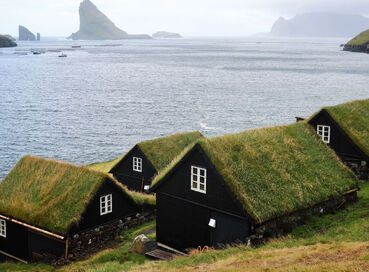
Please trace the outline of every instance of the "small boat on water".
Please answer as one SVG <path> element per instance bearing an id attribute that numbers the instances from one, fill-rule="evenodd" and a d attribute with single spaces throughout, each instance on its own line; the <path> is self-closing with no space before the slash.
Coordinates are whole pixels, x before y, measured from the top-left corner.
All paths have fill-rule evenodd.
<path id="1" fill-rule="evenodd" d="M 63 58 L 67 57 L 67 54 L 63 53 L 61 53 L 61 55 L 60 53 L 58 57 L 61 57 L 59 58 L 65 57 Z"/>
<path id="2" fill-rule="evenodd" d="M 81 48 L 81 45 L 77 44 L 73 44 L 75 45 L 72 45 L 73 50 L 74 49 Z"/>
<path id="3" fill-rule="evenodd" d="M 33 55 L 40 55 L 42 53 L 39 51 L 33 51 Z"/>

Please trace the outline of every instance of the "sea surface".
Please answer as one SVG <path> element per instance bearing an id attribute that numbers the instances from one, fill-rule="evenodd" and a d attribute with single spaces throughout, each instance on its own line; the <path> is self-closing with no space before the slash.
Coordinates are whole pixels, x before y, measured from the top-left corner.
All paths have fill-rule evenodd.
<path id="1" fill-rule="evenodd" d="M 18 48 L 0 49 L 0 181 L 23 155 L 29 154 L 62 160 L 81 165 L 113 159 L 122 155 L 138 142 L 179 132 L 197 130 L 210 137 L 268 126 L 288 124 L 295 121 L 295 116 L 308 116 L 324 106 L 369 97 L 369 54 L 342 52 L 339 45 L 350 39 L 278 39 L 254 38 L 200 38 L 171 40 L 85 41 L 78 42 L 83 48 L 72 50 L 74 42 L 55 38 L 37 42 L 19 42 Z M 58 58 L 61 51 L 67 54 L 66 58 Z M 41 55 L 32 55 L 32 50 L 41 51 Z"/>

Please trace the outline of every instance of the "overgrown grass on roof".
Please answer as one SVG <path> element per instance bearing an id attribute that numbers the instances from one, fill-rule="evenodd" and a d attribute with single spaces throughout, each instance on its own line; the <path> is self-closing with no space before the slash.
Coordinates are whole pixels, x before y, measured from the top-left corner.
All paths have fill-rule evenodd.
<path id="1" fill-rule="evenodd" d="M 260 129 L 208 139 L 203 139 L 198 142 L 211 160 L 225 181 L 235 194 L 246 210 L 258 223 L 293 211 L 311 206 L 323 201 L 330 197 L 335 197 L 357 186 L 357 180 L 354 174 L 340 162 L 335 153 L 322 142 L 311 127 L 305 123 L 292 124 L 294 125 Z M 154 185 L 161 181 L 171 169 L 186 153 L 182 153 L 174 162 L 160 173 L 153 181 Z"/>
<path id="2" fill-rule="evenodd" d="M 101 171 L 105 173 L 109 173 L 110 171 L 123 157 L 120 157 L 109 161 L 97 163 L 95 163 L 88 165 L 89 168 L 97 171 Z"/>
<path id="3" fill-rule="evenodd" d="M 332 150 L 327 147 L 317 136 L 315 132 L 308 124 L 298 123 L 293 125 L 261 129 L 200 141 L 201 145 L 227 183 L 248 212 L 259 222 L 288 213 L 292 211 L 308 207 L 325 200 L 329 197 L 335 197 L 357 186 L 357 180 L 354 174 L 342 164 Z"/>
<path id="4" fill-rule="evenodd" d="M 369 99 L 365 100 L 359 100 L 335 106 L 325 108 L 328 112 L 336 121 L 341 127 L 358 146 L 369 156 Z"/>
<path id="5" fill-rule="evenodd" d="M 78 222 L 87 205 L 94 196 L 104 181 L 115 183 L 125 194 L 139 205 L 153 205 L 155 201 L 152 196 L 147 196 L 137 193 L 132 193 L 114 179 L 105 173 L 91 170 L 86 167 L 79 167 L 69 164 L 45 159 L 26 156 L 19 161 L 13 169 L 0 184 L 0 214 L 6 215 L 36 226 L 64 235 L 68 233 L 73 224 Z"/>
<path id="6" fill-rule="evenodd" d="M 369 29 L 367 30 L 362 32 L 358 35 L 348 42 L 348 44 L 353 45 L 364 45 L 369 43 Z"/>
<path id="7" fill-rule="evenodd" d="M 139 143 L 138 145 L 156 169 L 158 171 L 164 169 L 167 165 L 171 163 L 174 158 L 176 157 L 189 145 L 201 138 L 203 138 L 203 136 L 200 132 L 196 131 L 194 132 L 184 133 L 180 133 L 169 136 L 143 142 Z"/>

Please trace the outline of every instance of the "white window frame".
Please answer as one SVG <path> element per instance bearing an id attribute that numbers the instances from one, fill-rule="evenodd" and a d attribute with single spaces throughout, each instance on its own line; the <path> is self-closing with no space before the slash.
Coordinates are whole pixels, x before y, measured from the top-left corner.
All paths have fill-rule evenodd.
<path id="1" fill-rule="evenodd" d="M 0 219 L 0 236 L 6 238 L 6 220 Z"/>
<path id="2" fill-rule="evenodd" d="M 142 158 L 138 157 L 133 157 L 133 171 L 140 172 L 142 172 Z"/>
<path id="3" fill-rule="evenodd" d="M 195 166 L 191 166 L 191 190 L 202 193 L 206 194 L 207 173 L 207 169 Z M 203 185 L 203 189 L 199 188 L 202 186 L 200 185 Z M 201 182 L 201 179 L 203 179 L 203 182 Z M 200 173 L 203 171 L 203 174 Z"/>
<path id="4" fill-rule="evenodd" d="M 317 125 L 317 134 L 322 137 L 322 141 L 328 144 L 330 143 L 331 131 L 331 127 L 326 125 Z"/>
<path id="5" fill-rule="evenodd" d="M 104 215 L 111 213 L 112 213 L 113 203 L 113 199 L 112 194 L 107 194 L 109 195 L 101 196 L 100 199 L 100 214 L 101 216 Z"/>

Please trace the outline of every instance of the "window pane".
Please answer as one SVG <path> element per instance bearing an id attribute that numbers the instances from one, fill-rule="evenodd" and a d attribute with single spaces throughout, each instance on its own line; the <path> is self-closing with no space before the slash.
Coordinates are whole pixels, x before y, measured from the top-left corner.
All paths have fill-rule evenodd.
<path id="1" fill-rule="evenodd" d="M 200 190 L 204 191 L 205 189 L 204 184 L 200 184 Z"/>
<path id="2" fill-rule="evenodd" d="M 196 189 L 198 188 L 198 184 L 195 182 L 193 182 L 193 188 Z"/>

